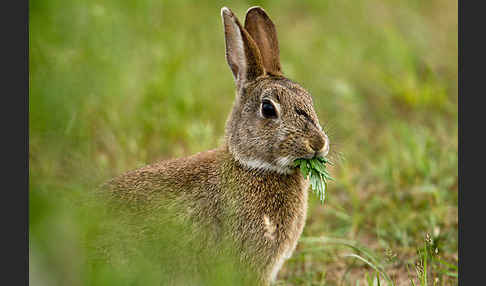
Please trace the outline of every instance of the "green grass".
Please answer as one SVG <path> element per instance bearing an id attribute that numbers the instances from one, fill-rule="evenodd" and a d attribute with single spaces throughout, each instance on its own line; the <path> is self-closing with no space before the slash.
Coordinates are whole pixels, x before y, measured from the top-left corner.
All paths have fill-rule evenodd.
<path id="1" fill-rule="evenodd" d="M 225 60 L 220 8 L 226 5 L 242 20 L 247 7 L 259 4 L 268 12 L 277 26 L 283 71 L 290 78 L 302 84 L 312 94 L 317 114 L 331 142 L 329 174 L 335 179 L 326 190 L 326 203 L 321 205 L 317 196 L 310 196 L 306 227 L 293 257 L 285 263 L 278 277 L 277 285 L 457 285 L 458 245 L 458 190 L 457 161 L 458 139 L 457 108 L 457 3 L 452 1 L 319 1 L 149 1 L 84 1 L 36 0 L 29 2 L 30 86 L 29 108 L 30 176 L 29 208 L 30 280 L 37 285 L 158 285 L 167 278 L 154 251 L 171 247 L 148 237 L 140 244 L 130 236 L 142 227 L 134 223 L 125 228 L 117 224 L 118 217 L 105 208 L 104 200 L 97 200 L 92 191 L 101 183 L 118 174 L 161 159 L 183 156 L 215 147 L 221 142 L 226 118 L 234 99 L 233 78 Z M 241 276 L 215 266 L 213 273 L 230 273 L 218 278 L 224 286 Z M 102 259 L 103 241 L 111 248 L 111 264 Z M 153 226 L 151 234 L 162 232 Z M 174 236 L 165 232 L 168 242 Z M 203 275 L 210 285 L 216 283 Z"/>
<path id="2" fill-rule="evenodd" d="M 333 164 L 324 157 L 316 157 L 318 158 L 306 159 L 298 159 L 294 161 L 294 167 L 298 167 L 303 177 L 309 180 L 310 185 L 310 189 L 314 191 L 319 198 L 319 199 L 324 204 L 325 196 L 325 192 L 327 188 L 327 184 L 329 180 L 334 180 L 328 173 L 326 169 L 326 163 Z"/>

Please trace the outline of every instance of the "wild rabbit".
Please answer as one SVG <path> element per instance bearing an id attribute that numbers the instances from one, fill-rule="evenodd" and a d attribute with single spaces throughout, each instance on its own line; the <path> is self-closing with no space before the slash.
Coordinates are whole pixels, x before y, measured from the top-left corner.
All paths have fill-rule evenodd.
<path id="1" fill-rule="evenodd" d="M 308 194 L 308 182 L 292 165 L 295 159 L 325 156 L 329 149 L 329 140 L 319 124 L 311 96 L 304 88 L 283 76 L 281 69 L 277 36 L 274 24 L 262 8 L 254 6 L 247 11 L 244 28 L 230 9 L 223 7 L 221 11 L 226 45 L 226 59 L 233 74 L 236 85 L 236 99 L 226 124 L 224 143 L 219 148 L 199 153 L 188 157 L 158 162 L 123 174 L 111 180 L 104 186 L 127 201 L 157 201 L 157 207 L 148 212 L 169 206 L 178 208 L 180 216 L 208 226 L 215 240 L 220 237 L 229 237 L 233 241 L 240 260 L 249 265 L 257 275 L 260 284 L 267 285 L 273 282 L 284 261 L 292 255 L 305 224 Z"/>

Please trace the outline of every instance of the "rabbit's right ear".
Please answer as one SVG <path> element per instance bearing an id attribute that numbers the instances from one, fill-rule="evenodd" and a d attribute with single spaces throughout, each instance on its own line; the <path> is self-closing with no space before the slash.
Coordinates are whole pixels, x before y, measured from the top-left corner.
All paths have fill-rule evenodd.
<path id="1" fill-rule="evenodd" d="M 265 74 L 265 70 L 263 66 L 263 61 L 258 47 L 247 31 L 243 28 L 238 20 L 231 10 L 224 6 L 221 10 L 221 14 L 223 21 L 225 35 L 226 51 L 226 59 L 231 69 L 236 83 L 239 88 L 245 81 L 250 81 L 260 76 Z"/>
<path id="2" fill-rule="evenodd" d="M 278 75 L 282 75 L 279 54 L 279 47 L 275 25 L 264 10 L 261 7 L 255 6 L 248 9 L 245 19 L 245 28 L 251 36 L 259 48 L 263 61 L 264 67 L 267 73 Z"/>

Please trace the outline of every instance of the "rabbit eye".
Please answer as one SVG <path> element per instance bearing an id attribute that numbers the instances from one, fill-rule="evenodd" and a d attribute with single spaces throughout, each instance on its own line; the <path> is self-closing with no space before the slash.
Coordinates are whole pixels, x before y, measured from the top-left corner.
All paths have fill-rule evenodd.
<path id="1" fill-rule="evenodd" d="M 276 108 L 275 107 L 271 101 L 267 100 L 263 100 L 261 110 L 262 108 L 262 115 L 266 118 L 276 118 L 277 116 Z"/>

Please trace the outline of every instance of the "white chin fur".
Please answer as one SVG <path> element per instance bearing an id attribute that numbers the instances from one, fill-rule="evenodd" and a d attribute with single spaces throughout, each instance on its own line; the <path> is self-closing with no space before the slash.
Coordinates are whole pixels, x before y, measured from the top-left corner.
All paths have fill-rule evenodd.
<path id="1" fill-rule="evenodd" d="M 280 174 L 289 174 L 293 171 L 291 169 L 287 167 L 287 164 L 281 164 L 288 161 L 288 159 L 283 158 L 279 158 L 276 165 L 273 165 L 264 161 L 257 159 L 245 159 L 237 158 L 238 161 L 243 165 L 251 169 L 257 170 L 270 171 L 276 172 Z"/>
<path id="2" fill-rule="evenodd" d="M 292 162 L 293 161 L 292 157 L 288 156 L 284 156 L 286 157 L 281 157 L 276 160 L 276 164 L 281 167 L 287 169 L 288 169 L 288 167 Z"/>

